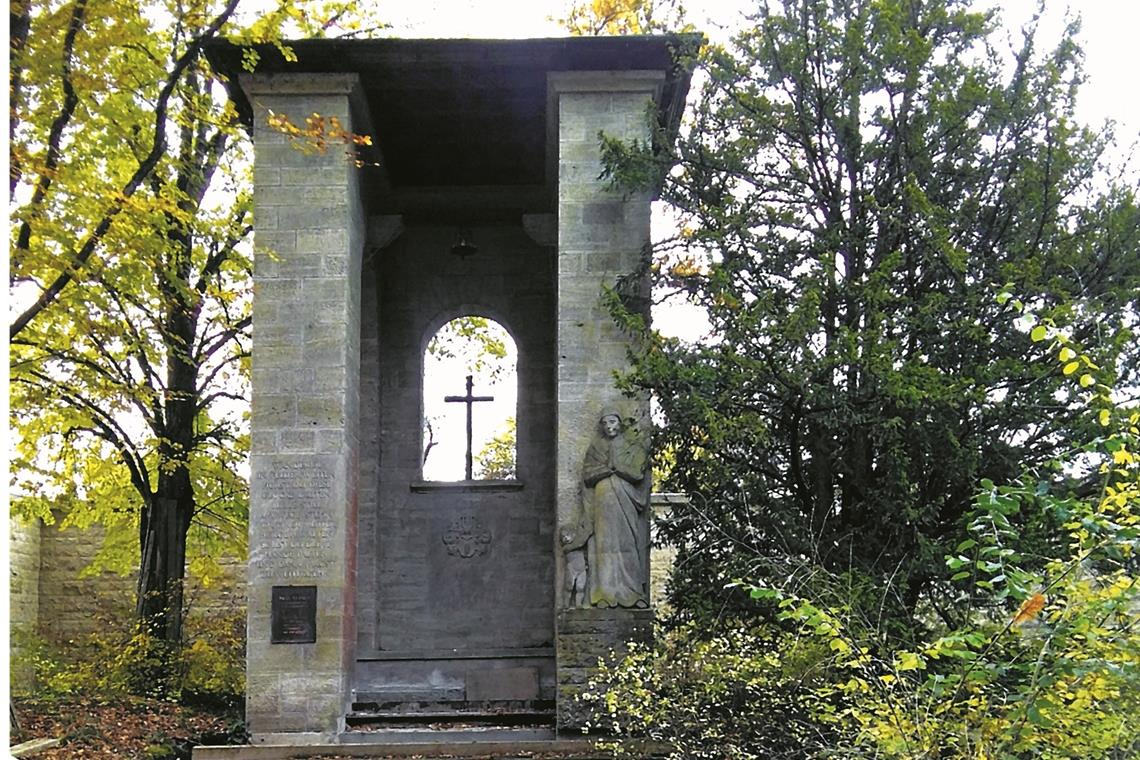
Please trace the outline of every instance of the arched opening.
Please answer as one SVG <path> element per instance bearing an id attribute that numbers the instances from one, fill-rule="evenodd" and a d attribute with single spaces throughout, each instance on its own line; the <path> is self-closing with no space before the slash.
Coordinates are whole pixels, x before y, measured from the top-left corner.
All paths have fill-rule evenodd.
<path id="1" fill-rule="evenodd" d="M 422 470 L 424 480 L 451 482 L 470 480 L 512 480 L 517 478 L 516 412 L 517 406 L 517 352 L 515 343 L 509 332 L 495 320 L 477 315 L 466 315 L 448 321 L 428 341 L 423 357 L 422 407 L 423 411 Z"/>

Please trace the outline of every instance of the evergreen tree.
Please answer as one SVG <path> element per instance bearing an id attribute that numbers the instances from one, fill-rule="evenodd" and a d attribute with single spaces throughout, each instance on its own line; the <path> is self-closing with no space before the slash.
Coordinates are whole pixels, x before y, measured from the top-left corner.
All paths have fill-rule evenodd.
<path id="1" fill-rule="evenodd" d="M 705 346 L 685 343 L 648 332 L 625 384 L 653 392 L 665 420 L 656 442 L 668 459 L 667 489 L 692 494 L 692 505 L 674 514 L 661 533 L 680 550 L 672 590 L 680 615 L 717 614 L 748 599 L 728 589 L 737 578 L 779 580 L 817 564 L 836 572 L 853 571 L 853 594 L 866 581 L 878 615 L 909 624 L 922 612 L 954 619 L 956 594 L 942 581 L 943 558 L 963 536 L 963 518 L 982 478 L 1004 483 L 1092 437 L 1062 376 L 1078 368 L 1042 362 L 1028 323 L 999 292 L 1020 294 L 1033 311 L 1090 349 L 1091 361 L 1117 370 L 1116 388 L 1136 388 L 1136 324 L 1140 255 L 1135 188 L 1108 180 L 1099 161 L 1112 130 L 1083 128 L 1073 117 L 1082 68 L 1074 23 L 1053 48 L 1043 50 L 1031 25 L 1005 61 L 994 14 L 975 12 L 965 0 L 788 0 L 759 3 L 752 24 L 727 47 L 704 50 L 695 81 L 704 81 L 693 115 L 676 147 L 603 141 L 609 169 L 618 185 L 664 184 L 662 197 L 680 217 L 680 234 L 660 245 L 650 266 L 659 290 L 679 290 L 704 311 L 711 327 Z M 629 330 L 645 330 L 638 316 L 622 311 L 614 305 Z"/>

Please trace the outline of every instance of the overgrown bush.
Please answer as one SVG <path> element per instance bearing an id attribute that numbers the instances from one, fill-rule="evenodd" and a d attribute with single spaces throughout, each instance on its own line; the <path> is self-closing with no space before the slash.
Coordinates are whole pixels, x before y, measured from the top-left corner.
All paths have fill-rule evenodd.
<path id="1" fill-rule="evenodd" d="M 135 696 L 167 698 L 223 706 L 234 706 L 244 694 L 244 617 L 239 610 L 192 617 L 186 628 L 188 640 L 180 649 L 172 649 L 159 638 L 142 631 L 132 631 L 121 623 L 104 620 L 102 630 L 79 639 L 62 643 L 51 643 L 40 637 L 29 637 L 21 643 L 21 657 L 29 658 L 34 672 L 37 698 L 53 699 L 95 698 L 101 701 Z"/>
<path id="2" fill-rule="evenodd" d="M 187 637 L 190 643 L 182 651 L 179 658 L 180 674 L 179 690 L 184 701 L 235 704 L 243 698 L 245 687 L 245 611 L 240 609 L 187 621 Z"/>
<path id="3" fill-rule="evenodd" d="M 711 634 L 709 621 L 671 633 L 657 652 L 636 651 L 615 667 L 603 669 L 592 695 L 606 729 L 620 736 L 649 737 L 673 746 L 671 757 L 746 758 L 1074 758 L 1122 760 L 1140 755 L 1140 565 L 1140 411 L 1120 405 L 1105 374 L 1053 323 L 1025 314 L 1025 328 L 1057 358 L 1059 374 L 1070 377 L 1102 435 L 1044 470 L 1003 486 L 983 479 L 964 523 L 965 537 L 946 558 L 939 582 L 946 587 L 947 608 L 923 610 L 909 626 L 881 614 L 893 592 L 890 582 L 877 586 L 879 615 L 875 615 L 875 582 L 857 572 L 835 573 L 809 557 L 752 558 L 769 569 L 781 561 L 785 580 L 735 584 L 751 601 L 754 617 L 737 631 Z"/>
<path id="4" fill-rule="evenodd" d="M 585 698 L 599 718 L 589 728 L 610 734 L 646 739 L 673 747 L 672 758 L 779 758 L 811 756 L 835 742 L 835 728 L 819 716 L 836 710 L 833 698 L 821 702 L 819 694 L 828 666 L 829 652 L 815 641 L 804 640 L 801 647 L 777 630 L 758 628 L 732 630 L 732 626 L 711 637 L 692 625 L 665 635 L 656 650 L 637 646 L 618 664 L 603 664 Z M 609 747 L 620 757 L 640 757 L 638 746 L 616 743 Z"/>

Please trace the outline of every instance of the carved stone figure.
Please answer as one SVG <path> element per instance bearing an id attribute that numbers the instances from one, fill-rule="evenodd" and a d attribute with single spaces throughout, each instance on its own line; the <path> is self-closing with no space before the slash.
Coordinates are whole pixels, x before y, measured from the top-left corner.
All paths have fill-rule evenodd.
<path id="1" fill-rule="evenodd" d="M 601 415 L 598 433 L 588 448 L 583 465 L 584 500 L 577 524 L 562 532 L 563 549 L 567 554 L 567 603 L 572 606 L 621 607 L 648 607 L 647 553 L 648 549 L 648 522 L 646 511 L 649 501 L 648 450 L 633 431 L 628 430 L 619 412 L 608 410 Z M 572 578 L 573 569 L 582 563 L 571 555 L 585 548 L 585 605 L 579 599 L 580 572 Z"/>
<path id="2" fill-rule="evenodd" d="M 567 606 L 576 608 L 588 606 L 588 574 L 584 547 L 566 551 L 566 564 L 564 580 L 564 587 Z"/>

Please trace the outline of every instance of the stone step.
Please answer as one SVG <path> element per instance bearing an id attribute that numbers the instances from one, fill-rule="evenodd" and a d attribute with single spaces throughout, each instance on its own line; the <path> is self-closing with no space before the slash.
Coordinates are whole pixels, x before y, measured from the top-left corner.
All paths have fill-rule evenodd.
<path id="1" fill-rule="evenodd" d="M 516 731 L 511 739 L 499 740 L 470 738 L 446 739 L 441 735 L 426 736 L 422 730 L 418 741 L 390 742 L 357 740 L 354 731 L 343 734 L 339 744 L 309 745 L 268 744 L 236 746 L 200 746 L 193 749 L 193 760 L 299 760 L 303 758 L 321 758 L 325 760 L 336 758 L 369 758 L 373 760 L 405 758 L 447 758 L 473 760 L 507 760 L 514 759 L 539 760 L 605 760 L 612 756 L 595 748 L 592 740 L 581 738 L 526 739 Z M 645 757 L 652 757 L 647 751 Z"/>
<path id="2" fill-rule="evenodd" d="M 383 745 L 425 744 L 488 743 L 546 742 L 555 740 L 555 732 L 552 727 L 534 726 L 478 725 L 467 725 L 456 723 L 444 723 L 428 728 L 421 727 L 411 728 L 387 727 L 364 730 L 350 730 L 341 735 L 343 743 Z"/>
<path id="3" fill-rule="evenodd" d="M 488 728 L 492 727 L 549 728 L 554 727 L 555 715 L 553 707 L 524 706 L 512 707 L 477 707 L 436 705 L 431 708 L 411 711 L 403 707 L 385 708 L 373 705 L 354 705 L 353 711 L 346 715 L 346 725 L 361 730 L 374 730 L 386 728 L 420 728 L 429 726 L 434 729 L 445 728 Z"/>
<path id="4" fill-rule="evenodd" d="M 453 701 L 397 701 L 382 699 L 377 695 L 358 695 L 352 706 L 349 716 L 361 715 L 396 716 L 407 716 L 412 717 L 425 714 L 459 716 L 480 715 L 554 714 L 555 706 L 554 700 L 510 700 L 482 701 L 461 700 Z"/>

